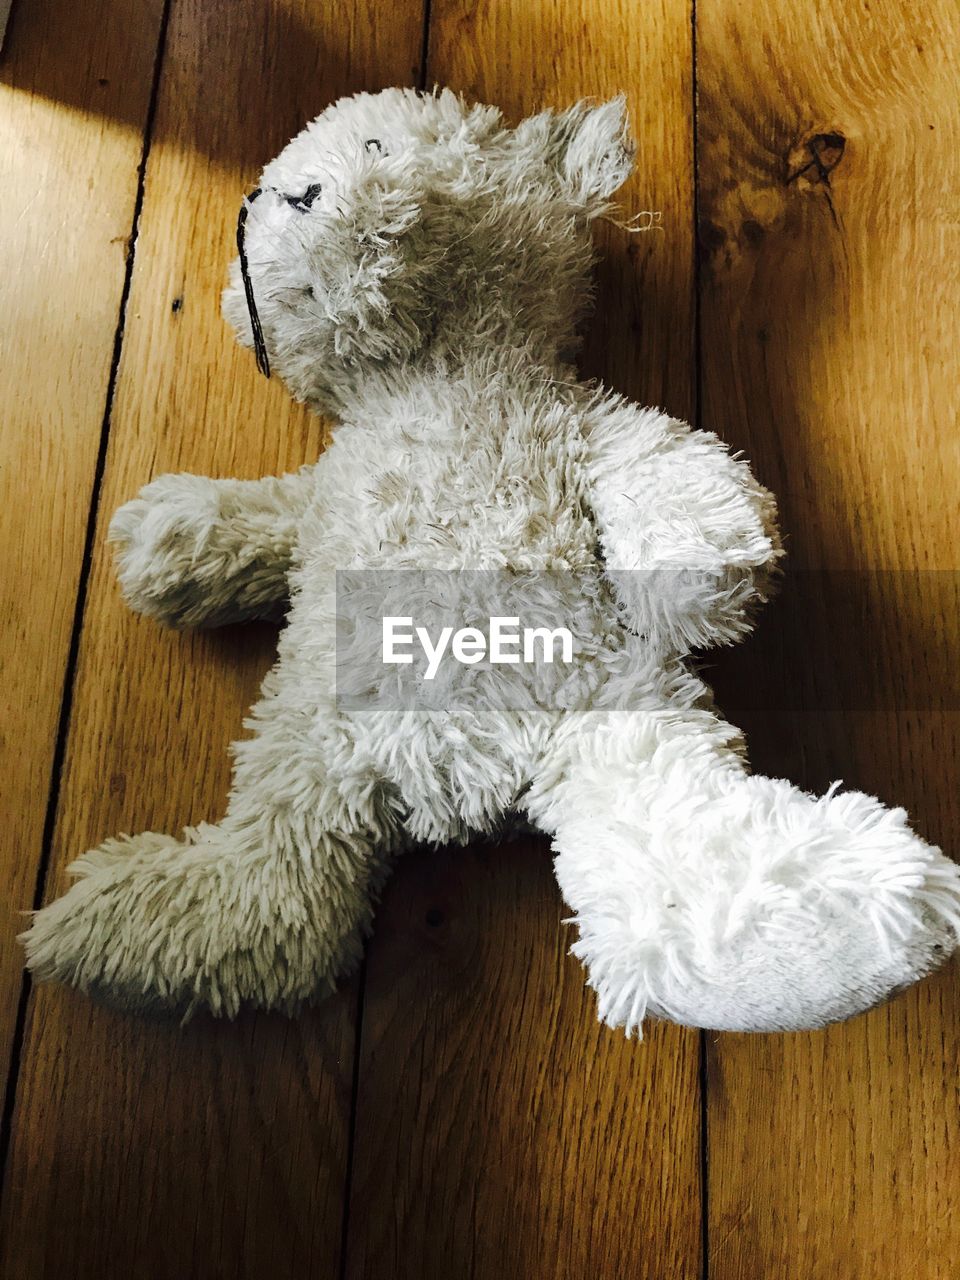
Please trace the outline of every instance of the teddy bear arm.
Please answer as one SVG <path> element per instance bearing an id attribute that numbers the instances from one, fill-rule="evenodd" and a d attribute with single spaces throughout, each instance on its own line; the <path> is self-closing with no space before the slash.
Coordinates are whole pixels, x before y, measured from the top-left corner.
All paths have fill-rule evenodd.
<path id="1" fill-rule="evenodd" d="M 602 404 L 585 428 L 587 496 L 597 524 L 607 577 L 613 582 L 626 625 L 677 652 L 732 642 L 750 630 L 754 608 L 770 597 L 781 552 L 774 497 L 755 480 L 747 464 L 711 433 L 700 431 L 655 410 L 638 408 L 621 400 Z"/>
<path id="2" fill-rule="evenodd" d="M 118 576 L 129 607 L 173 627 L 215 626 L 248 619 L 276 616 L 287 595 L 287 580 L 301 520 L 314 490 L 314 467 L 305 467 L 296 473 L 253 481 L 209 478 L 185 474 L 163 475 L 143 488 L 137 498 L 121 506 L 112 519 L 108 537 L 117 549 Z"/>

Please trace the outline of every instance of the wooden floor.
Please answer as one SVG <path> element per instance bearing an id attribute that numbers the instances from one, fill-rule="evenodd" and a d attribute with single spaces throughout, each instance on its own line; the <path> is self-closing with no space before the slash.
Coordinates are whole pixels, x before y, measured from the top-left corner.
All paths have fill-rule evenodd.
<path id="1" fill-rule="evenodd" d="M 952 1280 L 960 1275 L 960 999 L 957 966 L 853 1024 L 806 1036 L 706 1035 L 659 1025 L 640 1044 L 597 1026 L 543 844 L 410 857 L 386 894 L 363 975 L 327 1005 L 295 1021 L 265 1016 L 179 1026 L 122 1019 L 62 990 L 23 987 L 17 913 L 63 890 L 67 861 L 117 830 L 170 829 L 217 815 L 229 781 L 226 749 L 272 655 L 268 628 L 174 637 L 124 611 L 103 541 L 109 513 L 155 474 L 174 469 L 254 477 L 314 458 L 322 431 L 235 347 L 217 311 L 240 196 L 286 139 L 336 95 L 393 84 L 446 84 L 502 106 L 508 115 L 626 89 L 640 156 L 624 209 L 659 214 L 644 235 L 604 227 L 598 313 L 583 364 L 621 390 L 720 431 L 779 494 L 794 574 L 751 643 L 710 661 L 724 707 L 749 728 L 755 765 L 817 788 L 836 778 L 909 806 L 921 831 L 956 855 L 960 798 L 960 424 L 960 9 L 946 0 L 643 0 L 167 0 L 16 0 L 0 68 L 0 610 L 0 717 L 4 844 L 0 868 L 0 1071 L 9 1075 L 3 1117 L 0 1278 L 492 1280 Z"/>

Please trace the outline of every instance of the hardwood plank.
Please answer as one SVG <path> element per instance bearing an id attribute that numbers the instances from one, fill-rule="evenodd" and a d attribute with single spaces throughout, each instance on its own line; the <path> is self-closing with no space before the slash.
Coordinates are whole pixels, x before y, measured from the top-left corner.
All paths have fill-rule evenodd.
<path id="1" fill-rule="evenodd" d="M 415 79 L 422 38 L 421 0 L 378 11 L 366 0 L 334 5 L 243 0 L 224 13 L 200 0 L 175 0 L 171 15 L 108 457 L 47 897 L 63 891 L 65 862 L 113 832 L 148 828 L 172 830 L 220 812 L 228 781 L 227 750 L 270 657 L 274 635 L 266 628 L 177 637 L 129 614 L 122 606 L 103 539 L 108 515 L 152 476 L 170 469 L 249 477 L 290 469 L 319 451 L 322 425 L 291 404 L 278 380 L 264 381 L 218 316 L 241 194 L 288 137 L 339 93 Z M 22 1277 L 199 1277 L 336 1275 L 338 1267 L 354 1047 L 355 987 L 298 1021 L 249 1016 L 230 1026 L 200 1018 L 188 1027 L 116 1017 L 63 990 L 42 988 L 31 999 L 6 1185 L 0 1274 Z"/>
<path id="2" fill-rule="evenodd" d="M 695 1034 L 668 1027 L 652 1028 L 642 1045 L 600 1027 L 578 964 L 564 954 L 571 941 L 545 843 L 529 840 L 492 852 L 456 851 L 405 858 L 385 896 L 368 958 L 346 1271 L 351 1280 L 464 1276 L 691 1278 L 699 1275 L 698 1041 Z M 688 7 L 671 1 L 653 6 L 638 25 L 634 6 L 613 0 L 583 8 L 575 3 L 470 3 L 433 0 L 428 78 L 502 105 L 510 117 L 582 96 L 628 90 L 640 148 L 639 175 L 625 195 L 626 208 L 661 210 L 664 230 L 632 238 L 610 226 L 602 232 L 607 261 L 600 272 L 600 315 L 584 366 L 632 394 L 688 415 L 692 406 L 692 221 L 691 32 Z"/>
<path id="3" fill-rule="evenodd" d="M 86 531 L 138 185 L 137 174 L 163 0 L 144 0 L 135 23 L 107 21 L 117 4 L 94 0 L 80 8 L 66 0 L 32 0 L 12 20 L 0 68 L 0 354 L 6 377 L 0 416 L 0 607 L 0 770 L 4 794 L 4 841 L 0 863 L 0 1080 L 6 1078 L 22 981 L 22 953 L 15 939 L 34 897 Z"/>
<path id="4" fill-rule="evenodd" d="M 494 850 L 471 849 L 411 854 L 384 899 L 367 967 L 346 1275 L 352 1278 L 515 1277 L 696 1277 L 700 1275 L 696 1035 L 663 1025 L 649 1029 L 642 1045 L 600 1026 L 579 965 L 567 952 L 570 940 L 546 845 L 530 839 Z"/>
<path id="5" fill-rule="evenodd" d="M 0 0 L 0 49 L 2 49 L 9 18 L 10 10 L 12 6 L 12 0 Z"/>
<path id="6" fill-rule="evenodd" d="M 855 5 L 826 0 L 814 9 L 749 0 L 705 0 L 697 6 L 703 419 L 744 449 L 779 496 L 793 564 L 811 570 L 792 579 L 758 635 L 728 667 L 723 696 L 741 704 L 756 766 L 818 789 L 835 777 L 909 808 L 919 830 L 954 853 L 958 826 L 960 701 L 957 695 L 960 448 L 957 435 L 960 161 L 951 143 L 960 125 L 956 92 L 960 15 L 946 0 L 911 7 L 885 0 Z M 960 1005 L 955 967 L 857 1021 L 813 1035 L 711 1038 L 709 1053 L 710 1280 L 762 1276 L 904 1276 L 932 1280 L 955 1274 L 960 1248 L 957 1063 Z"/>

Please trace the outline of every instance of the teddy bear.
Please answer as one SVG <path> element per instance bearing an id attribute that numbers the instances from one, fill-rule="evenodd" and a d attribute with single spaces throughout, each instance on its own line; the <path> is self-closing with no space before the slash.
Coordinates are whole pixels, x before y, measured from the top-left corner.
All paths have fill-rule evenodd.
<path id="1" fill-rule="evenodd" d="M 543 111 L 510 128 L 495 107 L 469 104 L 450 91 L 391 90 L 345 98 L 324 111 L 264 169 L 258 190 L 244 200 L 224 312 L 265 373 L 278 373 L 294 396 L 334 421 L 331 446 L 296 474 L 253 481 L 162 475 L 117 511 L 110 527 L 123 591 L 132 608 L 172 627 L 202 627 L 285 614 L 276 660 L 238 743 L 226 816 L 175 837 L 151 832 L 108 840 L 73 863 L 70 890 L 35 914 L 23 938 L 30 970 L 126 1008 L 235 1015 L 243 1005 L 292 1011 L 327 994 L 358 964 L 380 891 L 396 857 L 414 843 L 461 843 L 523 823 L 547 834 L 601 1020 L 636 1034 L 647 1016 L 707 1029 L 809 1029 L 859 1013 L 931 971 L 955 949 L 960 931 L 960 870 L 910 829 L 904 811 L 835 785 L 822 797 L 749 771 L 741 732 L 724 721 L 692 663 L 699 651 L 744 637 L 773 587 L 782 557 L 774 499 L 716 436 L 578 379 L 572 361 L 591 294 L 592 228 L 634 166 L 623 99 Z M 523 666 L 517 623 L 530 618 L 540 661 Z M 425 668 L 415 637 L 434 655 Z"/>

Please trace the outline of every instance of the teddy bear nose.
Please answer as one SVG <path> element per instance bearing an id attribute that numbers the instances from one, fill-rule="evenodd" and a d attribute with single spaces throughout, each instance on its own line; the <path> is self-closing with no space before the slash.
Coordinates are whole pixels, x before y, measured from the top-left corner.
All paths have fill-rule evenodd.
<path id="1" fill-rule="evenodd" d="M 292 195 L 282 195 L 285 202 L 299 212 L 305 212 L 309 210 L 322 189 L 322 184 L 314 183 L 308 186 L 303 194 L 298 196 Z"/>

